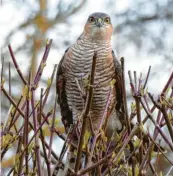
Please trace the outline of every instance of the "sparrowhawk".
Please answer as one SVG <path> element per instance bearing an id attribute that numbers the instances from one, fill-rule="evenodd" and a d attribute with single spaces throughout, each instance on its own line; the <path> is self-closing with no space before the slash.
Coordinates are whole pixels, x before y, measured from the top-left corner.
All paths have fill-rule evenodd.
<path id="1" fill-rule="evenodd" d="M 90 73 L 92 64 L 93 56 L 96 51 L 97 55 L 97 59 L 95 75 L 94 80 L 94 89 L 90 114 L 93 125 L 94 130 L 97 130 L 99 123 L 104 112 L 108 96 L 110 89 L 110 84 L 112 80 L 115 80 L 115 84 L 110 96 L 109 110 L 111 110 L 110 116 L 108 119 L 107 130 L 107 134 L 109 138 L 114 130 L 121 130 L 122 126 L 118 118 L 118 112 L 121 108 L 122 104 L 122 97 L 121 74 L 121 67 L 112 49 L 111 42 L 111 38 L 113 31 L 113 27 L 111 21 L 110 16 L 104 13 L 99 13 L 94 13 L 89 16 L 84 28 L 83 32 L 77 40 L 76 43 L 67 49 L 59 64 L 57 72 L 57 76 L 56 83 L 58 98 L 58 102 L 60 105 L 62 120 L 63 123 L 67 132 L 71 124 L 75 124 L 78 120 L 78 119 L 84 108 L 85 102 L 85 98 L 82 96 L 86 94 L 86 81 Z M 87 125 L 89 131 L 89 125 Z"/>

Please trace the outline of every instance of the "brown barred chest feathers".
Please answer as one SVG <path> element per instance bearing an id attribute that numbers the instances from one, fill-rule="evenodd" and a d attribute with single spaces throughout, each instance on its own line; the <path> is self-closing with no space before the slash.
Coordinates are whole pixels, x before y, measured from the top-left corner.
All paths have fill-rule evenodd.
<path id="1" fill-rule="evenodd" d="M 95 50 L 97 53 L 97 60 L 95 76 L 94 83 L 94 90 L 92 104 L 91 112 L 91 116 L 94 115 L 94 120 L 99 121 L 106 105 L 108 94 L 110 90 L 110 83 L 114 76 L 114 67 L 112 55 L 112 51 L 110 43 L 104 43 L 100 44 L 89 42 L 85 40 L 78 40 L 76 44 L 69 49 L 66 54 L 66 58 L 63 63 L 64 75 L 66 79 L 66 91 L 68 104 L 70 108 L 73 112 L 73 116 L 74 120 L 77 120 L 77 116 L 80 114 L 84 107 L 84 100 L 81 93 L 82 92 L 86 95 L 86 86 L 89 74 L 90 74 L 92 64 L 92 60 Z M 112 90 L 110 106 L 115 106 L 115 90 Z"/>

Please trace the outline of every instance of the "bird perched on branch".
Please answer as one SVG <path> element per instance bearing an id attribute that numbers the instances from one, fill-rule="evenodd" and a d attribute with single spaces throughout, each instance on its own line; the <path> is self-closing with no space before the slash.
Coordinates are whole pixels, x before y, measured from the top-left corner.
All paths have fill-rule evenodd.
<path id="1" fill-rule="evenodd" d="M 82 119 L 79 118 L 84 108 L 86 98 L 87 86 L 87 82 L 91 69 L 93 57 L 95 52 L 97 53 L 97 59 L 96 68 L 93 88 L 94 86 L 90 115 L 94 131 L 97 130 L 104 112 L 106 105 L 108 104 L 109 115 L 106 127 L 106 134 L 109 138 L 115 130 L 122 130 L 122 125 L 119 120 L 118 112 L 121 110 L 122 104 L 121 67 L 112 49 L 111 42 L 111 37 L 113 32 L 113 28 L 110 16 L 104 13 L 97 12 L 99 13 L 94 13 L 89 16 L 85 25 L 83 32 L 78 39 L 75 44 L 70 47 L 66 50 L 64 55 L 61 60 L 57 72 L 57 76 L 56 85 L 58 97 L 58 102 L 60 105 L 62 120 L 67 133 L 71 124 L 75 124 Z M 89 119 L 87 122 L 87 129 L 90 130 Z M 110 92 L 110 99 L 109 104 L 107 101 Z M 114 85 L 111 88 L 111 83 Z"/>

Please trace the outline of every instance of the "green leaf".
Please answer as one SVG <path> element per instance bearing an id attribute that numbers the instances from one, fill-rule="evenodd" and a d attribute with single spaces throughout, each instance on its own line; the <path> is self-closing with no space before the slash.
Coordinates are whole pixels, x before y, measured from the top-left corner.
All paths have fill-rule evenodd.
<path id="1" fill-rule="evenodd" d="M 101 130 L 101 137 L 105 143 L 106 141 L 107 143 L 107 137 L 106 137 L 104 132 L 101 128 L 100 132 Z"/>
<path id="2" fill-rule="evenodd" d="M 140 125 L 140 130 L 144 132 L 145 132 L 145 129 L 143 124 Z"/>
<path id="3" fill-rule="evenodd" d="M 159 176 L 163 176 L 163 172 L 161 170 L 159 173 Z"/>
<path id="4" fill-rule="evenodd" d="M 136 164 L 135 166 L 135 175 L 138 175 L 139 173 L 139 168 Z"/>
<path id="5" fill-rule="evenodd" d="M 115 165 L 123 158 L 124 154 L 124 152 L 122 152 L 118 159 L 114 162 Z"/>
<path id="6" fill-rule="evenodd" d="M 55 122 L 55 126 L 59 126 L 60 122 L 60 119 L 57 119 L 56 117 Z"/>
<path id="7" fill-rule="evenodd" d="M 141 86 L 140 91 L 141 96 L 144 96 L 145 93 L 143 87 L 142 88 Z"/>
<path id="8" fill-rule="evenodd" d="M 171 86 L 169 86 L 166 91 L 165 93 L 165 97 L 167 95 L 171 88 Z"/>
<path id="9" fill-rule="evenodd" d="M 111 88 L 113 89 L 116 82 L 116 80 L 114 78 L 110 83 Z"/>
<path id="10" fill-rule="evenodd" d="M 2 147 L 3 148 L 9 144 L 13 138 L 10 134 L 6 134 L 6 135 L 2 137 L 2 145 L 1 143 Z"/>
<path id="11" fill-rule="evenodd" d="M 47 126 L 43 126 L 42 131 L 43 136 L 46 136 L 46 132 L 48 128 L 49 130 L 49 127 Z"/>
<path id="12" fill-rule="evenodd" d="M 13 144 L 11 143 L 9 144 L 8 145 L 8 149 L 12 148 L 13 146 Z"/>
<path id="13" fill-rule="evenodd" d="M 169 120 L 172 120 L 172 113 L 170 111 L 168 115 Z"/>
<path id="14" fill-rule="evenodd" d="M 5 79 L 3 77 L 2 79 L 1 86 L 3 87 L 5 83 Z"/>
<path id="15" fill-rule="evenodd" d="M 20 160 L 19 161 L 20 154 L 18 152 L 15 157 L 15 165 L 18 165 Z"/>
<path id="16" fill-rule="evenodd" d="M 134 111 L 136 109 L 136 105 L 133 101 L 131 104 L 131 111 Z"/>
<path id="17" fill-rule="evenodd" d="M 115 136 L 112 136 L 111 140 L 115 139 L 115 141 L 120 141 L 120 136 L 116 131 L 114 135 Z"/>
<path id="18" fill-rule="evenodd" d="M 116 155 L 115 152 L 113 152 L 112 157 L 112 159 L 114 159 Z"/>
<path id="19" fill-rule="evenodd" d="M 84 142 L 82 148 L 85 149 L 89 139 L 91 135 L 91 132 L 87 130 L 84 135 Z"/>
<path id="20" fill-rule="evenodd" d="M 51 78 L 48 78 L 47 82 L 47 86 L 50 87 L 50 86 L 52 83 L 52 82 Z"/>
<path id="21" fill-rule="evenodd" d="M 33 148 L 34 148 L 35 145 L 34 142 L 31 142 L 29 146 L 28 145 L 28 149 L 29 153 L 31 153 Z"/>
<path id="22" fill-rule="evenodd" d="M 86 76 L 84 79 L 83 77 L 83 81 L 84 87 L 87 87 L 89 84 L 89 80 Z"/>
<path id="23" fill-rule="evenodd" d="M 28 93 L 28 86 L 26 84 L 23 88 L 22 93 L 23 97 L 25 97 L 25 99 Z"/>
<path id="24" fill-rule="evenodd" d="M 12 105 L 11 112 L 13 115 L 16 109 L 14 106 L 13 107 Z"/>
<path id="25" fill-rule="evenodd" d="M 42 63 L 41 66 L 41 72 L 43 70 L 46 65 L 46 63 Z"/>
<path id="26" fill-rule="evenodd" d="M 50 40 L 48 38 L 46 41 L 46 45 L 49 45 Z"/>
<path id="27" fill-rule="evenodd" d="M 153 151 L 151 153 L 151 158 L 153 158 L 157 156 L 159 154 L 157 152 Z"/>
<path id="28" fill-rule="evenodd" d="M 73 154 L 75 155 L 73 156 L 77 156 L 77 150 L 74 150 Z"/>
<path id="29" fill-rule="evenodd" d="M 38 107 L 40 103 L 40 101 L 36 101 L 36 103 L 35 107 Z"/>
<path id="30" fill-rule="evenodd" d="M 139 147 L 141 141 L 138 137 L 134 142 L 134 146 L 135 148 Z"/>

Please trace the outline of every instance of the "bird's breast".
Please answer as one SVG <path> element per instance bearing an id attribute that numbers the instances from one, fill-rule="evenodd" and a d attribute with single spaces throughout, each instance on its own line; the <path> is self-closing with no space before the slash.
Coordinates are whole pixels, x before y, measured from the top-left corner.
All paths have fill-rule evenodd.
<path id="1" fill-rule="evenodd" d="M 104 110 L 110 89 L 110 83 L 113 78 L 114 74 L 114 67 L 112 55 L 112 50 L 110 44 L 101 44 L 91 43 L 83 41 L 79 41 L 70 48 L 66 54 L 66 57 L 63 63 L 63 70 L 66 81 L 66 91 L 69 108 L 73 110 L 73 115 L 77 117 L 84 107 L 84 100 L 82 95 L 86 93 L 86 89 L 88 82 L 88 77 L 91 71 L 93 57 L 95 50 L 97 53 L 97 59 L 95 76 L 94 81 L 94 90 L 91 111 L 94 117 L 101 116 Z M 111 104 L 115 104 L 115 90 L 112 90 L 111 99 Z M 98 117 L 94 119 L 98 119 Z"/>

